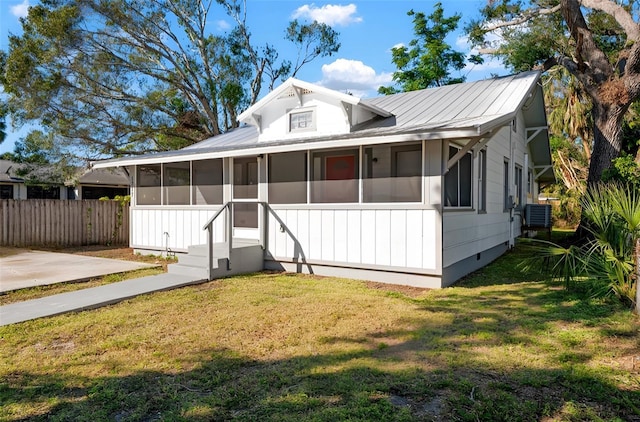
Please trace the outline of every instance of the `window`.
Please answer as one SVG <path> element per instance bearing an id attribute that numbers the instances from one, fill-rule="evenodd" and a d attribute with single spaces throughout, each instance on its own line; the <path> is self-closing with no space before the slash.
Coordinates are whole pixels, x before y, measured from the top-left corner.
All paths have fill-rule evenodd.
<path id="1" fill-rule="evenodd" d="M 56 186 L 43 186 L 38 185 L 34 186 L 27 186 L 27 199 L 60 199 L 60 187 Z"/>
<path id="2" fill-rule="evenodd" d="M 137 205 L 160 205 L 161 191 L 161 165 L 157 164 L 151 165 L 141 165 L 137 166 L 136 181 L 136 201 Z"/>
<path id="3" fill-rule="evenodd" d="M 412 145 L 381 145 L 364 148 L 363 202 L 420 202 L 422 198 L 422 145 L 417 143 Z"/>
<path id="4" fill-rule="evenodd" d="M 359 201 L 359 170 L 359 152 L 356 148 L 349 150 L 340 150 L 320 152 L 314 152 L 312 156 L 312 202 L 317 203 L 347 203 Z"/>
<path id="5" fill-rule="evenodd" d="M 486 177 L 487 169 L 486 150 L 480 150 L 478 153 L 478 212 L 486 212 L 486 183 L 487 185 Z"/>
<path id="6" fill-rule="evenodd" d="M 223 204 L 223 159 L 209 159 L 211 160 L 192 161 L 192 198 L 194 205 L 202 205 Z"/>
<path id="7" fill-rule="evenodd" d="M 272 154 L 269 156 L 268 171 L 268 193 L 269 203 L 276 204 L 298 204 L 307 202 L 307 152 L 289 152 L 291 153 Z"/>
<path id="8" fill-rule="evenodd" d="M 472 187 L 472 157 L 471 153 L 466 153 L 459 161 L 452 166 L 445 176 L 445 206 L 450 207 L 471 207 Z M 450 144 L 449 149 L 448 159 L 452 158 L 457 154 L 460 149 L 456 146 Z"/>
<path id="9" fill-rule="evenodd" d="M 517 208 L 521 208 L 524 206 L 523 187 L 523 170 L 521 166 L 515 165 L 515 182 L 516 194 L 515 199 Z"/>
<path id="10" fill-rule="evenodd" d="M 177 163 L 169 163 L 163 164 L 163 186 L 164 190 L 163 201 L 163 205 L 190 205 L 190 162 L 179 162 Z"/>
<path id="11" fill-rule="evenodd" d="M 503 184 L 504 202 L 504 211 L 507 211 L 511 209 L 513 204 L 512 198 L 510 194 L 510 190 L 509 181 L 510 180 L 509 173 L 509 160 L 505 157 L 503 165 L 503 176 L 504 180 Z"/>
<path id="12" fill-rule="evenodd" d="M 306 110 L 302 111 L 291 112 L 289 115 L 289 132 L 297 132 L 315 130 L 314 110 Z"/>
<path id="13" fill-rule="evenodd" d="M 2 184 L 4 185 L 0 185 L 0 199 L 13 199 L 14 197 L 13 189 L 13 185 L 6 185 Z"/>
<path id="14" fill-rule="evenodd" d="M 82 186 L 82 199 L 99 199 L 105 197 L 112 199 L 117 195 L 124 196 L 128 195 L 128 188 L 109 187 L 99 186 Z M 68 189 L 68 199 L 75 199 L 75 193 L 73 189 Z"/>

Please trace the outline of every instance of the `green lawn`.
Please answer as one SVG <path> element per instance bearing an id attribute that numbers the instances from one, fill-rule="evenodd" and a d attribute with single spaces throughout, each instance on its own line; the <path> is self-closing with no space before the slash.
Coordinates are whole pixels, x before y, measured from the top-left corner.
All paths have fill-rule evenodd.
<path id="1" fill-rule="evenodd" d="M 145 296 L 106 308 L 0 327 L 0 420 L 104 421 L 207 420 L 283 421 L 317 420 L 408 421 L 414 420 L 525 421 L 640 420 L 640 338 L 638 318 L 612 301 L 590 300 L 545 283 L 540 276 L 522 274 L 515 268 L 525 251 L 516 249 L 453 288 L 438 290 L 397 289 L 361 282 L 301 275 L 267 274 L 231 278 L 187 288 Z"/>

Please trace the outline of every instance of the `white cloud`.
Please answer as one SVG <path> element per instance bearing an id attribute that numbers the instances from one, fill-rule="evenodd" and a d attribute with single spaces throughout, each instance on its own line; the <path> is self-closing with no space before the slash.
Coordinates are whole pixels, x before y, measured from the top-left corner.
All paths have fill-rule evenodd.
<path id="1" fill-rule="evenodd" d="M 339 91 L 349 92 L 358 97 L 365 96 L 378 89 L 381 85 L 389 85 L 392 81 L 392 73 L 383 73 L 377 74 L 373 68 L 364 64 L 362 61 L 345 59 L 337 59 L 332 63 L 323 65 L 321 69 L 323 76 L 319 84 L 325 87 Z"/>
<path id="2" fill-rule="evenodd" d="M 467 63 L 464 70 L 469 73 L 473 72 L 475 74 L 485 74 L 489 75 L 494 74 L 503 75 L 509 73 L 508 69 L 505 68 L 505 66 L 500 59 L 491 57 L 484 57 L 484 63 L 477 65 L 471 63 Z M 468 80 L 477 79 L 468 77 Z"/>
<path id="3" fill-rule="evenodd" d="M 356 15 L 357 8 L 355 4 L 350 4 L 345 6 L 337 5 L 326 5 L 318 7 L 313 4 L 309 5 L 304 5 L 295 10 L 292 16 L 294 19 L 303 18 L 333 26 L 346 26 L 352 23 L 357 23 L 362 22 L 362 18 Z"/>
<path id="4" fill-rule="evenodd" d="M 503 63 L 500 59 L 487 55 L 483 55 L 484 63 L 478 65 L 467 62 L 464 71 L 468 74 L 472 72 L 477 75 L 482 74 L 490 75 L 493 74 L 504 74 L 508 72 Z M 456 39 L 455 47 L 469 54 L 477 55 L 479 52 L 477 48 L 472 48 L 467 36 L 461 36 Z M 498 35 L 492 34 L 488 34 L 487 41 L 491 43 L 500 43 L 502 39 Z M 476 78 L 467 76 L 468 80 Z"/>
<path id="5" fill-rule="evenodd" d="M 215 21 L 215 26 L 217 30 L 223 32 L 229 30 L 231 27 L 231 25 L 227 22 L 223 20 L 219 20 Z"/>
<path id="6" fill-rule="evenodd" d="M 10 9 L 11 13 L 16 17 L 20 18 L 24 18 L 27 17 L 28 13 L 28 9 L 30 5 L 29 0 L 25 0 L 21 3 L 10 7 Z"/>

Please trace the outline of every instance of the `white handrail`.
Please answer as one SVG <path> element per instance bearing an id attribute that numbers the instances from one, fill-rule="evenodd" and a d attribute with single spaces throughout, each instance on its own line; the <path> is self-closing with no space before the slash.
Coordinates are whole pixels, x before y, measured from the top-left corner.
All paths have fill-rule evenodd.
<path id="1" fill-rule="evenodd" d="M 227 270 L 231 270 L 231 264 L 230 260 L 233 247 L 233 236 L 232 229 L 233 223 L 231 206 L 236 202 L 232 201 L 228 201 L 213 215 L 203 227 L 203 230 L 208 230 L 207 239 L 208 280 L 213 280 L 213 222 L 227 209 L 229 213 L 226 226 L 226 242 L 228 247 L 227 256 Z M 260 242 L 263 249 L 265 246 L 265 241 L 266 221 L 263 221 L 260 237 Z M 266 220 L 267 210 L 268 206 L 265 202 L 259 201 L 255 202 L 263 207 L 263 220 Z"/>

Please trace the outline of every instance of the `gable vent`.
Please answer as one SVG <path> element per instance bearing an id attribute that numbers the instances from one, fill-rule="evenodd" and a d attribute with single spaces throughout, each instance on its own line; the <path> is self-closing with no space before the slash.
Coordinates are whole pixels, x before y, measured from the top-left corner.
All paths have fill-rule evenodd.
<path id="1" fill-rule="evenodd" d="M 278 97 L 279 99 L 284 98 L 288 98 L 296 96 L 296 91 L 294 87 L 292 87 L 283 93 Z M 304 89 L 302 90 L 301 91 L 302 95 L 309 94 L 313 93 L 313 91 L 308 89 Z"/>

